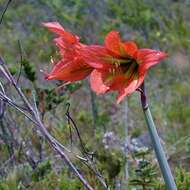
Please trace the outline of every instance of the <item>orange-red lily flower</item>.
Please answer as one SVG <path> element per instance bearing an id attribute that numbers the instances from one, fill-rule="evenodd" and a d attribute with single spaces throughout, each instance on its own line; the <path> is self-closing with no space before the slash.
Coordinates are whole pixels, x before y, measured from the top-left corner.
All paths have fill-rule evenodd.
<path id="1" fill-rule="evenodd" d="M 133 41 L 123 42 L 121 39 L 117 31 L 110 31 L 105 38 L 104 46 L 94 45 L 87 46 L 82 48 L 83 56 L 85 60 L 90 66 L 94 68 L 91 74 L 90 79 L 91 88 L 98 94 L 105 93 L 109 91 L 118 91 L 117 103 L 121 102 L 125 96 L 130 94 L 136 90 L 142 83 L 146 75 L 148 69 L 162 60 L 166 58 L 167 54 L 163 52 L 157 50 L 147 49 L 138 49 L 137 45 Z"/>
<path id="2" fill-rule="evenodd" d="M 55 37 L 54 41 L 57 46 L 58 46 L 61 57 L 61 60 L 54 64 L 52 71 L 50 73 L 46 74 L 45 78 L 48 80 L 63 80 L 67 82 L 71 82 L 81 80 L 88 76 L 92 71 L 94 69 L 88 64 L 86 64 L 80 53 L 80 49 L 86 45 L 80 43 L 79 38 L 78 36 L 66 31 L 65 30 L 58 22 L 50 22 L 48 23 L 44 23 L 42 24 L 50 30 L 50 31 L 54 32 L 60 36 L 56 38 Z"/>

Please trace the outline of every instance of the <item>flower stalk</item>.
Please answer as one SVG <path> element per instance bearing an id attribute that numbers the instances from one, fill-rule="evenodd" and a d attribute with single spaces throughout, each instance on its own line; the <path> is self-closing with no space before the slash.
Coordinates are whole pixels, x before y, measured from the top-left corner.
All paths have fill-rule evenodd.
<path id="1" fill-rule="evenodd" d="M 152 115 L 147 102 L 147 98 L 145 90 L 144 84 L 144 82 L 138 90 L 141 94 L 141 102 L 143 110 L 149 133 L 152 143 L 157 159 L 163 176 L 166 186 L 168 190 L 177 190 L 177 189 L 172 173 L 169 165 L 165 155 L 164 151 L 160 142 L 160 139 L 158 135 L 156 127 L 153 120 Z"/>

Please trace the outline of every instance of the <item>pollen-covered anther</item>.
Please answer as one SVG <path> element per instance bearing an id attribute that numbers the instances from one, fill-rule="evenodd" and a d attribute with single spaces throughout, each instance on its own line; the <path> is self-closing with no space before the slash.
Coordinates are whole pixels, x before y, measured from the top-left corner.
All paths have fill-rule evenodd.
<path id="1" fill-rule="evenodd" d="M 114 67 L 112 70 L 112 74 L 114 75 L 116 73 L 116 69 Z"/>
<path id="2" fill-rule="evenodd" d="M 52 56 L 51 55 L 50 62 L 53 66 L 54 63 L 54 60 Z"/>
<path id="3" fill-rule="evenodd" d="M 115 63 L 114 63 L 116 66 L 117 69 L 119 67 L 121 63 L 119 61 L 115 61 Z"/>
<path id="4" fill-rule="evenodd" d="M 116 68 L 110 68 L 109 71 L 109 73 L 114 75 L 116 72 Z"/>

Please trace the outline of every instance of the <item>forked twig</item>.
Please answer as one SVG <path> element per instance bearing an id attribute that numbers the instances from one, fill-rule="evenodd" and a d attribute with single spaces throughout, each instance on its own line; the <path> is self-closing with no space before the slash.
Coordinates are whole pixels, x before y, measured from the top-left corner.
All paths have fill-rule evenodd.
<path id="1" fill-rule="evenodd" d="M 0 64 L 6 73 L 6 74 L 8 81 L 11 81 L 11 83 L 15 88 L 18 93 L 22 99 L 26 107 L 30 110 L 32 114 L 31 115 L 35 118 L 31 121 L 35 121 L 35 124 L 36 126 L 49 143 L 56 152 L 62 157 L 65 162 L 75 174 L 80 180 L 86 188 L 86 189 L 90 190 L 94 190 L 79 172 L 70 160 L 69 158 L 52 137 L 47 130 L 43 124 L 41 120 L 38 112 L 36 112 L 37 110 L 32 107 L 32 106 L 26 98 L 19 87 L 18 87 L 16 82 L 12 76 L 9 71 L 6 67 L 3 60 L 1 58 L 0 60 Z M 0 96 L 0 98 L 4 101 L 6 100 L 2 98 L 2 96 Z M 13 103 L 12 105 L 14 107 L 15 107 Z M 30 119 L 31 119 L 31 117 L 27 117 Z M 11 103 L 10 101 L 7 103 Z M 6 98 L 7 102 L 8 100 Z M 19 111 L 21 111 L 20 109 Z M 18 111 L 18 108 L 17 109 Z M 22 112 L 23 114 L 23 111 Z"/>
<path id="2" fill-rule="evenodd" d="M 71 161 L 67 154 L 66 155 L 65 151 L 70 153 L 73 154 L 70 150 L 65 147 L 60 143 L 48 132 L 41 119 L 41 117 L 37 107 L 35 98 L 35 94 L 33 92 L 34 106 L 31 104 L 22 91 L 17 82 L 11 74 L 5 64 L 4 60 L 0 57 L 0 69 L 4 75 L 5 77 L 13 86 L 22 100 L 25 106 L 25 109 L 24 109 L 13 101 L 12 99 L 6 96 L 6 94 L 2 92 L 2 89 L 0 92 L 0 99 L 16 109 L 26 116 L 29 120 L 33 122 L 38 129 L 51 146 L 61 157 L 73 172 L 79 179 L 88 190 L 93 190 L 93 189 L 83 176 L 80 173 Z M 93 168 L 93 163 L 88 161 L 90 161 L 88 157 L 84 158 L 78 155 L 74 155 L 86 164 L 90 166 L 90 167 L 97 175 L 98 180 L 105 190 L 109 189 L 107 185 L 102 177 L 97 170 Z"/>

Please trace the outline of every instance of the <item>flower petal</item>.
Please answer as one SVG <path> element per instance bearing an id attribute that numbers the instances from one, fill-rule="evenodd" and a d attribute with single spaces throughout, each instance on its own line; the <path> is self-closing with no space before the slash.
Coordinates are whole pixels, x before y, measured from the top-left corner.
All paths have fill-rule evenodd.
<path id="1" fill-rule="evenodd" d="M 105 85 L 103 79 L 104 81 L 103 73 L 95 69 L 96 70 L 93 70 L 90 76 L 90 83 L 92 90 L 98 94 L 100 94 L 104 93 L 109 90 L 109 87 Z"/>
<path id="2" fill-rule="evenodd" d="M 159 62 L 167 57 L 167 54 L 164 52 L 156 50 L 148 49 L 142 49 L 138 50 L 137 56 L 137 60 L 139 64 L 139 73 L 142 74 L 145 72 L 151 67 L 159 63 Z"/>
<path id="3" fill-rule="evenodd" d="M 146 73 L 144 73 L 144 74 L 139 76 L 138 81 L 136 88 L 136 89 L 139 88 L 144 81 L 145 79 Z"/>
<path id="4" fill-rule="evenodd" d="M 46 23 L 42 23 L 42 25 L 46 27 L 51 31 L 56 33 L 60 35 L 63 35 L 65 31 L 63 27 L 57 22 L 48 22 Z"/>
<path id="5" fill-rule="evenodd" d="M 110 82 L 110 86 L 109 84 L 110 88 L 110 90 L 114 91 L 117 90 L 121 89 L 124 85 L 125 83 L 126 85 L 127 79 L 128 78 L 123 75 L 117 75 L 115 76 L 114 76 Z"/>
<path id="6" fill-rule="evenodd" d="M 90 65 L 92 67 L 96 69 L 107 69 L 112 66 L 109 62 L 111 61 L 109 60 L 113 58 L 112 57 L 109 53 L 105 47 L 98 45 L 91 45 L 87 46 L 83 46 L 83 48 L 81 48 L 81 52 L 84 59 L 86 63 Z"/>
<path id="7" fill-rule="evenodd" d="M 82 46 L 83 45 L 79 43 L 75 44 L 71 44 L 65 41 L 62 37 L 59 37 L 54 39 L 55 44 L 59 47 L 59 52 L 61 56 L 64 60 L 68 60 L 69 61 L 74 60 L 77 56 L 77 58 L 81 57 L 80 50 Z"/>
<path id="8" fill-rule="evenodd" d="M 72 34 L 72 33 L 65 31 L 63 27 L 57 22 L 49 22 L 45 23 L 41 23 L 44 24 L 42 25 L 48 28 L 49 30 L 58 34 L 66 40 L 67 42 L 73 44 L 71 43 L 75 43 L 79 41 L 79 37 L 75 35 Z"/>
<path id="9" fill-rule="evenodd" d="M 131 41 L 129 41 L 125 43 L 124 46 L 124 47 L 126 54 L 133 58 L 136 53 L 138 49 L 136 43 Z"/>
<path id="10" fill-rule="evenodd" d="M 50 73 L 46 75 L 45 79 L 48 80 L 56 80 L 73 81 L 81 80 L 88 76 L 92 71 L 92 68 L 90 67 L 81 60 L 80 59 L 72 62 L 66 63 L 62 60 L 55 65 Z"/>
<path id="11" fill-rule="evenodd" d="M 108 50 L 113 53 L 119 56 L 121 55 L 120 46 L 121 48 L 121 39 L 118 32 L 116 31 L 112 31 L 108 33 L 105 38 L 105 45 Z"/>
<path id="12" fill-rule="evenodd" d="M 145 76 L 145 75 L 145 74 L 138 77 L 136 76 L 138 75 L 133 75 L 127 84 L 120 90 L 119 89 L 119 94 L 117 98 L 117 104 L 118 104 L 124 99 L 126 95 L 128 95 L 132 93 L 141 85 L 144 80 Z"/>

